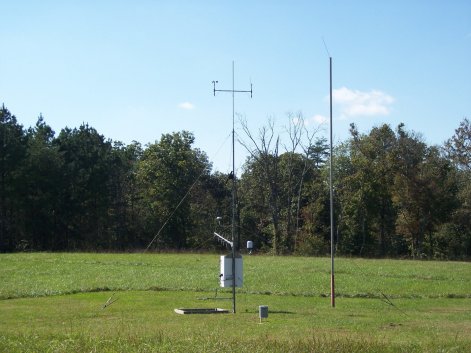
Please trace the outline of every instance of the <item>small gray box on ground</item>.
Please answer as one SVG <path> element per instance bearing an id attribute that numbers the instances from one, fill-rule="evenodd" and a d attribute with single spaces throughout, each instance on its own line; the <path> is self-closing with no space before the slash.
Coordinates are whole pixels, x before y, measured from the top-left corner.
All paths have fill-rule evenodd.
<path id="1" fill-rule="evenodd" d="M 268 318 L 268 306 L 264 305 L 260 305 L 259 308 L 259 317 L 260 319 L 267 318 Z"/>

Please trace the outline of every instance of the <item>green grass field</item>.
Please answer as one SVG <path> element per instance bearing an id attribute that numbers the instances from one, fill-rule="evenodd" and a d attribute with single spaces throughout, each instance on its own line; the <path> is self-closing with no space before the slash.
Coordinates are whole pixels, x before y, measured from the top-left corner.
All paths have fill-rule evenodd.
<path id="1" fill-rule="evenodd" d="M 218 287 L 219 256 L 206 254 L 67 254 L 34 253 L 30 254 L 0 254 L 0 352 L 391 352 L 471 352 L 471 262 L 427 262 L 395 260 L 370 260 L 337 258 L 336 263 L 336 281 L 337 299 L 335 308 L 330 308 L 330 258 L 244 256 L 244 287 L 237 291 L 237 313 L 213 315 L 176 315 L 173 308 L 231 308 L 231 301 L 213 298 Z M 269 317 L 261 325 L 258 318 L 258 305 L 269 305 Z M 103 305 L 112 294 L 117 301 L 103 310 Z M 231 296 L 229 292 L 218 290 L 218 298 Z"/>

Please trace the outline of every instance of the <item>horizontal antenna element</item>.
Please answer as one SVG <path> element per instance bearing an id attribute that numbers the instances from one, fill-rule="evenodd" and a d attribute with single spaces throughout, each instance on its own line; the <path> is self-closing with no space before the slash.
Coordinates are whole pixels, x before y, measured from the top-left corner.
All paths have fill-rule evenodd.
<path id="1" fill-rule="evenodd" d="M 213 94 L 215 97 L 216 92 L 221 92 L 240 93 L 250 93 L 251 98 L 253 98 L 253 85 L 252 83 L 250 84 L 251 88 L 250 90 L 236 90 L 232 89 L 230 90 L 216 89 L 216 83 L 218 83 L 218 81 L 212 81 L 213 85 Z"/>

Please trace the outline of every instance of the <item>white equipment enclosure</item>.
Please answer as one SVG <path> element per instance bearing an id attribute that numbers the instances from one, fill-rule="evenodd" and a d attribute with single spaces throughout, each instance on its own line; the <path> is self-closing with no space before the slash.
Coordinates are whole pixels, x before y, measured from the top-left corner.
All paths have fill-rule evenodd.
<path id="1" fill-rule="evenodd" d="M 232 254 L 227 254 L 229 255 L 224 255 L 220 257 L 220 287 L 232 287 L 233 282 L 232 263 Z M 236 254 L 234 259 L 235 261 L 235 272 L 236 274 L 235 287 L 243 287 L 243 259 L 240 254 Z"/>

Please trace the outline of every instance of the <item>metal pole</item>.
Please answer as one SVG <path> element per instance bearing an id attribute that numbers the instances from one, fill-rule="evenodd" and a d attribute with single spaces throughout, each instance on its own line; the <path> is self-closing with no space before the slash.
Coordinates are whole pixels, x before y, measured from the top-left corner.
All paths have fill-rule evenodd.
<path id="1" fill-rule="evenodd" d="M 252 99 L 253 90 L 252 83 L 250 89 L 251 90 L 235 90 L 235 84 L 234 61 L 232 61 L 232 90 L 216 89 L 216 84 L 219 81 L 212 81 L 213 85 L 213 93 L 215 97 L 216 92 L 232 92 L 232 225 L 231 229 L 232 237 L 232 245 L 231 243 L 232 251 L 232 273 L 233 277 L 232 286 L 232 297 L 233 313 L 236 313 L 236 266 L 235 262 L 236 256 L 236 250 L 238 246 L 236 239 L 236 192 L 235 158 L 235 93 L 250 93 Z"/>
<path id="2" fill-rule="evenodd" d="M 329 57 L 330 61 L 330 172 L 329 176 L 330 192 L 330 221 L 331 243 L 331 306 L 335 308 L 335 292 L 334 269 L 334 211 L 333 178 L 333 148 L 332 115 L 332 57 Z"/>
<path id="3" fill-rule="evenodd" d="M 233 174 L 232 183 L 232 225 L 231 229 L 232 237 L 232 272 L 233 276 L 232 287 L 232 299 L 233 313 L 236 313 L 236 277 L 235 254 L 236 249 L 235 238 L 235 217 L 236 213 L 235 208 L 235 186 L 236 181 L 235 170 L 235 94 L 234 71 L 234 60 L 232 63 L 232 176 Z"/>

